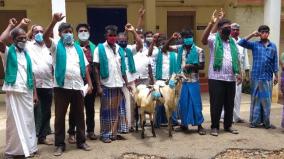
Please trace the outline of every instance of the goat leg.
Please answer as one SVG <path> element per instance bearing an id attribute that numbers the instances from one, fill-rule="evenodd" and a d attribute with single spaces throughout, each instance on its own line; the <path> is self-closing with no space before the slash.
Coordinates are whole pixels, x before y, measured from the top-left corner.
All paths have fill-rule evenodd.
<path id="1" fill-rule="evenodd" d="M 143 120 L 142 127 L 141 138 L 144 139 L 145 138 L 144 131 L 145 131 L 144 127 L 146 123 L 146 120 Z"/>
<path id="2" fill-rule="evenodd" d="M 169 133 L 169 137 L 172 137 L 172 128 L 173 130 L 172 121 L 172 116 L 170 116 L 168 120 L 169 120 L 169 126 L 168 124 Z"/>
<path id="3" fill-rule="evenodd" d="M 149 121 L 151 122 L 151 125 L 153 137 L 156 137 L 156 134 L 155 133 L 153 120 Z"/>

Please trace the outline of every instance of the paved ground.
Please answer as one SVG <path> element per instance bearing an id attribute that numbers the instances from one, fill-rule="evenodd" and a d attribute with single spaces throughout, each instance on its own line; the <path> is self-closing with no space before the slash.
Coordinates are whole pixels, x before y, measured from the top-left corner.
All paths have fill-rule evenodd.
<path id="1" fill-rule="evenodd" d="M 157 137 L 155 138 L 151 137 L 150 126 L 146 130 L 146 137 L 144 140 L 140 139 L 140 133 L 131 133 L 124 136 L 128 139 L 123 141 L 116 141 L 109 144 L 105 144 L 98 140 L 94 141 L 87 141 L 92 148 L 92 151 L 86 152 L 76 149 L 75 145 L 71 145 L 67 144 L 67 151 L 60 158 L 67 159 L 100 159 L 117 158 L 124 153 L 130 153 L 134 152 L 140 154 L 149 154 L 169 158 L 195 158 L 208 159 L 229 148 L 259 149 L 276 150 L 284 148 L 284 134 L 280 128 L 273 130 L 269 130 L 257 128 L 257 129 L 248 128 L 248 123 L 243 124 L 236 124 L 235 128 L 239 129 L 240 135 L 234 135 L 222 132 L 217 138 L 209 135 L 201 136 L 197 134 L 195 128 L 193 128 L 187 133 L 177 131 L 173 134 L 173 138 L 169 138 L 167 132 L 167 128 L 156 129 Z M 5 143 L 5 120 L 6 116 L 5 112 L 4 99 L 3 95 L 0 95 L 0 153 L 3 155 Z M 272 123 L 279 127 L 280 127 L 281 116 L 282 110 L 282 106 L 278 104 L 273 104 L 272 107 L 271 117 Z M 208 94 L 204 94 L 202 98 L 204 107 L 203 111 L 205 118 L 205 126 L 209 133 L 210 123 L 210 119 L 208 98 Z M 55 158 L 52 154 L 54 147 L 52 146 L 45 146 L 39 145 L 40 156 L 36 158 L 44 159 Z M 241 109 L 241 113 L 244 118 L 248 120 L 249 112 L 249 105 L 250 97 L 247 95 L 243 95 L 243 101 Z M 98 113 L 96 113 L 96 133 L 99 133 L 99 126 Z M 96 102 L 96 106 L 98 109 L 98 102 Z M 49 138 L 54 139 L 51 134 Z M 54 120 L 54 115 L 52 121 Z"/>

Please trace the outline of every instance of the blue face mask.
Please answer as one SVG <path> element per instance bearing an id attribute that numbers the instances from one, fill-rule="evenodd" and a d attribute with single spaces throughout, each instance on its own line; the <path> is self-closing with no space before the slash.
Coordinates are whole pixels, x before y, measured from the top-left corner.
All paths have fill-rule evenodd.
<path id="1" fill-rule="evenodd" d="M 169 80 L 169 86 L 172 90 L 175 86 L 175 81 L 173 80 Z"/>
<path id="2" fill-rule="evenodd" d="M 72 45 L 74 42 L 74 38 L 72 33 L 64 33 L 63 35 L 62 33 L 63 39 L 63 43 L 66 45 Z"/>
<path id="3" fill-rule="evenodd" d="M 184 45 L 185 45 L 189 46 L 193 44 L 193 38 L 184 38 L 183 41 Z"/>
<path id="4" fill-rule="evenodd" d="M 43 34 L 42 33 L 39 33 L 35 34 L 34 38 L 37 43 L 42 43 L 43 41 Z"/>
<path id="5" fill-rule="evenodd" d="M 158 99 L 161 97 L 161 93 L 158 91 L 153 91 L 152 94 L 151 94 L 153 98 L 157 100 Z"/>

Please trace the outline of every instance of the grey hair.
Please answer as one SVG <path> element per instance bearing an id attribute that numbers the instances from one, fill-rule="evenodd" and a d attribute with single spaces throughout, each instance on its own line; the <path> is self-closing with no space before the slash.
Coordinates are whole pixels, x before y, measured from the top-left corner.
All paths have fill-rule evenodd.
<path id="1" fill-rule="evenodd" d="M 27 33 L 21 28 L 15 28 L 10 32 L 10 36 L 13 38 L 11 39 L 15 39 L 20 33 Z"/>

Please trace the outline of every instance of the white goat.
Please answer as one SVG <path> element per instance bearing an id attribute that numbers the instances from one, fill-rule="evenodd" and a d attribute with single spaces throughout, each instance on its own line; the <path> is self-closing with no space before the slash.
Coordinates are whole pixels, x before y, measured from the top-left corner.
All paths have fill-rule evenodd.
<path id="1" fill-rule="evenodd" d="M 185 78 L 184 75 L 179 75 L 173 74 L 170 79 L 170 80 L 165 83 L 167 84 L 159 88 L 159 90 L 161 94 L 161 98 L 159 98 L 159 101 L 164 105 L 167 118 L 168 121 L 169 137 L 172 137 L 172 128 L 173 130 L 172 123 L 172 115 L 175 110 L 176 110 L 176 106 L 178 105 L 179 95 L 180 97 L 180 92 L 182 84 L 182 79 Z"/>
<path id="2" fill-rule="evenodd" d="M 156 89 L 157 91 L 157 87 L 155 86 L 138 85 L 133 91 L 133 93 L 136 104 L 137 107 L 140 108 L 139 114 L 140 118 L 140 120 L 142 123 L 142 129 L 141 136 L 142 140 L 145 136 L 144 133 L 145 129 L 144 128 L 146 122 L 145 113 L 149 114 L 152 130 L 153 137 L 157 137 L 156 136 L 154 129 L 154 125 L 153 123 L 155 116 L 154 118 L 155 112 L 156 100 L 152 94 Z M 138 123 L 136 123 L 136 131 L 138 128 Z"/>

